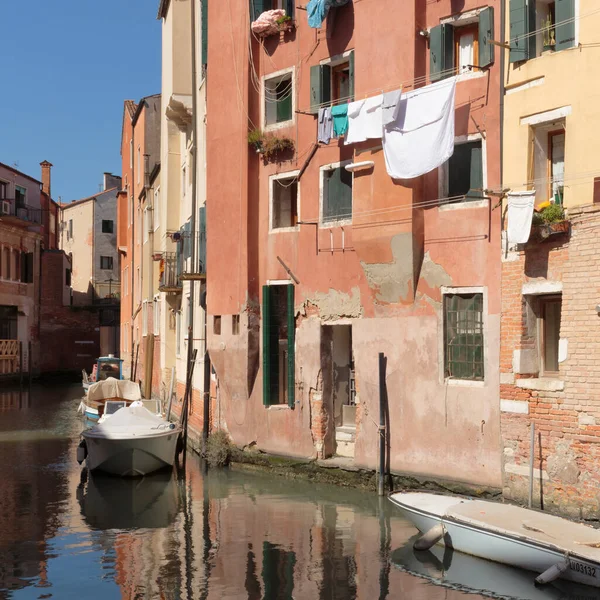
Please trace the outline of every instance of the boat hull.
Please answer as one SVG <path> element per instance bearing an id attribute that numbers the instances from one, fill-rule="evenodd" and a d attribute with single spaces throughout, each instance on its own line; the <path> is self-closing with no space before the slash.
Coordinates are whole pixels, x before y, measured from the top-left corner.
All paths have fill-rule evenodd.
<path id="1" fill-rule="evenodd" d="M 172 466 L 175 460 L 176 448 L 179 430 L 169 430 L 166 432 L 151 436 L 114 439 L 92 435 L 88 432 L 82 433 L 87 445 L 87 465 L 90 471 L 100 471 L 122 477 L 138 477 Z"/>
<path id="2" fill-rule="evenodd" d="M 565 559 L 565 553 L 558 549 L 520 536 L 496 532 L 463 522 L 445 514 L 436 514 L 431 510 L 423 510 L 410 504 L 406 504 L 393 495 L 389 498 L 400 510 L 406 518 L 410 521 L 424 534 L 436 525 L 442 525 L 445 533 L 438 543 L 469 555 L 538 573 L 542 573 Z M 569 555 L 570 568 L 561 574 L 560 578 L 594 587 L 600 587 L 600 565 L 579 556 Z M 455 504 L 459 503 L 461 499 L 456 499 Z"/>

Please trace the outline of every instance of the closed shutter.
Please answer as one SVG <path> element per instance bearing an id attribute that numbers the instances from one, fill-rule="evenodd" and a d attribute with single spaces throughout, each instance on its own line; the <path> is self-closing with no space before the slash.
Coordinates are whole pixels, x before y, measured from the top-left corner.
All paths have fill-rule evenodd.
<path id="1" fill-rule="evenodd" d="M 331 99 L 331 70 L 329 65 L 316 65 L 311 67 L 310 74 L 311 95 L 310 106 L 311 106 L 310 113 L 317 114 L 321 104 L 329 103 Z"/>
<path id="2" fill-rule="evenodd" d="M 558 51 L 575 46 L 575 0 L 556 0 L 555 5 L 555 19 L 556 25 L 555 29 L 556 37 L 556 41 L 555 50 Z M 568 20 L 568 22 L 561 24 L 560 23 Z"/>
<path id="3" fill-rule="evenodd" d="M 477 199 L 481 199 L 483 195 L 482 189 L 483 185 L 482 151 L 481 142 L 471 144 L 470 178 L 470 188 L 468 196 L 472 196 Z"/>
<path id="4" fill-rule="evenodd" d="M 510 38 L 510 62 L 513 63 L 529 59 L 530 57 L 530 43 L 529 38 L 525 37 L 530 31 L 530 25 L 529 20 L 530 12 L 527 4 L 527 0 L 510 0 L 509 12 L 510 24 L 509 32 Z"/>
<path id="5" fill-rule="evenodd" d="M 442 24 L 431 29 L 430 34 L 430 80 L 434 82 L 452 75 L 454 66 L 454 30 L 452 26 L 448 24 Z"/>
<path id="6" fill-rule="evenodd" d="M 206 207 L 204 206 L 199 208 L 199 237 L 197 247 L 198 266 L 199 270 L 197 273 L 206 274 Z"/>
<path id="7" fill-rule="evenodd" d="M 291 79 L 285 79 L 277 84 L 276 90 L 278 99 L 276 102 L 276 123 L 284 122 L 292 119 L 292 105 L 293 85 Z"/>
<path id="8" fill-rule="evenodd" d="M 293 409 L 295 402 L 295 319 L 294 296 L 295 290 L 293 284 L 289 284 L 287 287 L 287 341 L 288 348 L 287 357 L 288 362 L 287 369 L 288 373 L 287 392 L 288 406 Z"/>
<path id="9" fill-rule="evenodd" d="M 479 17 L 478 41 L 479 49 L 479 67 L 486 67 L 494 63 L 495 57 L 495 50 L 494 45 L 489 42 L 494 39 L 494 11 L 493 7 L 487 7 L 480 12 Z"/>
<path id="10" fill-rule="evenodd" d="M 330 171 L 326 171 L 324 174 L 325 179 L 324 186 L 325 199 L 323 209 L 323 221 L 330 221 L 344 219 L 350 219 L 352 216 L 352 173 L 348 172 L 344 167 L 339 167 Z"/>
<path id="11" fill-rule="evenodd" d="M 270 390 L 271 388 L 271 310 L 270 295 L 270 286 L 266 285 L 262 289 L 262 322 L 263 344 L 263 404 L 268 407 L 271 402 Z"/>
<path id="12" fill-rule="evenodd" d="M 202 64 L 207 65 L 208 42 L 208 0 L 203 0 L 201 8 L 201 33 L 202 37 L 201 42 L 201 56 Z"/>
<path id="13" fill-rule="evenodd" d="M 350 101 L 354 101 L 355 89 L 355 80 L 354 82 L 355 74 L 355 56 L 354 51 L 351 51 L 349 58 L 349 93 Z"/>

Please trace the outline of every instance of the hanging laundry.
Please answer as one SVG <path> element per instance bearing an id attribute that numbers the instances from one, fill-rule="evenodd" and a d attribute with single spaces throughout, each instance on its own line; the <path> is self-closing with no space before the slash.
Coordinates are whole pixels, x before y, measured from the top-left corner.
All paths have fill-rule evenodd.
<path id="1" fill-rule="evenodd" d="M 348 3 L 351 0 L 309 0 L 306 8 L 308 16 L 308 23 L 311 28 L 320 28 L 328 13 L 329 9 L 342 6 Z"/>
<path id="2" fill-rule="evenodd" d="M 338 137 L 342 136 L 347 133 L 348 127 L 348 103 L 339 105 L 331 107 L 331 113 L 333 120 L 333 136 Z"/>
<path id="3" fill-rule="evenodd" d="M 535 199 L 535 190 L 521 192 L 511 192 L 507 194 L 508 204 L 507 219 L 508 217 L 507 236 L 509 243 L 526 243 L 530 236 Z"/>
<path id="4" fill-rule="evenodd" d="M 280 29 L 278 24 L 280 20 L 286 16 L 286 11 L 282 9 L 274 9 L 272 10 L 268 10 L 260 14 L 258 18 L 253 22 L 251 24 L 251 30 L 258 36 L 266 37 L 266 36 L 278 33 Z"/>
<path id="5" fill-rule="evenodd" d="M 331 107 L 319 108 L 318 119 L 318 143 L 329 144 L 332 135 L 333 129 L 333 124 L 331 112 Z"/>
<path id="6" fill-rule="evenodd" d="M 401 90 L 397 90 L 383 93 L 382 106 L 382 122 L 383 126 L 389 125 L 395 121 L 398 117 L 401 95 Z"/>
<path id="7" fill-rule="evenodd" d="M 346 136 L 345 144 L 349 144 L 366 141 L 368 139 L 382 139 L 382 102 L 383 96 L 380 95 L 348 104 L 348 132 Z"/>
<path id="8" fill-rule="evenodd" d="M 383 146 L 387 172 L 393 179 L 409 179 L 421 176 L 440 166 L 452 156 L 454 150 L 455 100 L 456 78 L 452 78 L 403 94 L 399 103 L 397 118 L 383 129 Z"/>

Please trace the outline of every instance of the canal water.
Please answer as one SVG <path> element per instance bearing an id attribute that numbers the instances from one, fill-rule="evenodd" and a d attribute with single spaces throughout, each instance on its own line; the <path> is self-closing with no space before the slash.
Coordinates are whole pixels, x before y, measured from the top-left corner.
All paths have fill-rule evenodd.
<path id="1" fill-rule="evenodd" d="M 526 600 L 598 598 L 595 590 L 552 587 L 537 591 L 530 574 L 439 549 L 415 557 L 411 547 L 416 532 L 410 524 L 398 516 L 388 500 L 364 492 L 238 470 L 214 470 L 205 474 L 195 456 L 188 457 L 185 472 L 164 473 L 134 481 L 87 474 L 75 460 L 82 423 L 76 412 L 81 394 L 80 385 L 67 387 L 35 387 L 28 393 L 0 388 L 0 599 L 172 600 L 185 599 L 367 599 L 454 600 L 501 596 Z"/>

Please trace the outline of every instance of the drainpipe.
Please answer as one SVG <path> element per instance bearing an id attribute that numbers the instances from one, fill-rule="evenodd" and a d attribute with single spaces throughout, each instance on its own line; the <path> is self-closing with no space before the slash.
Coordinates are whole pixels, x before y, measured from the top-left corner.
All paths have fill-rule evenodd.
<path id="1" fill-rule="evenodd" d="M 130 343 L 130 353 L 131 357 L 130 364 L 130 378 L 133 382 L 134 356 L 134 315 L 135 307 L 134 303 L 135 297 L 135 263 L 134 259 L 135 255 L 135 193 L 130 194 L 132 206 L 127 217 L 131 219 L 131 283 L 131 320 Z M 135 190 L 135 129 L 132 122 L 131 142 L 130 147 L 131 154 L 130 158 L 131 170 L 131 191 Z"/>
<path id="2" fill-rule="evenodd" d="M 500 125 L 500 131 L 499 150 L 500 154 L 499 161 L 500 169 L 501 189 L 504 189 L 503 155 L 504 137 L 504 106 L 505 84 L 505 66 L 506 48 L 500 48 L 500 68 L 501 72 L 500 93 L 500 109 L 499 113 Z M 500 5 L 501 17 L 500 21 L 501 25 L 500 35 L 500 39 L 504 44 L 505 36 L 505 12 L 506 14 L 505 0 L 501 0 Z"/>

